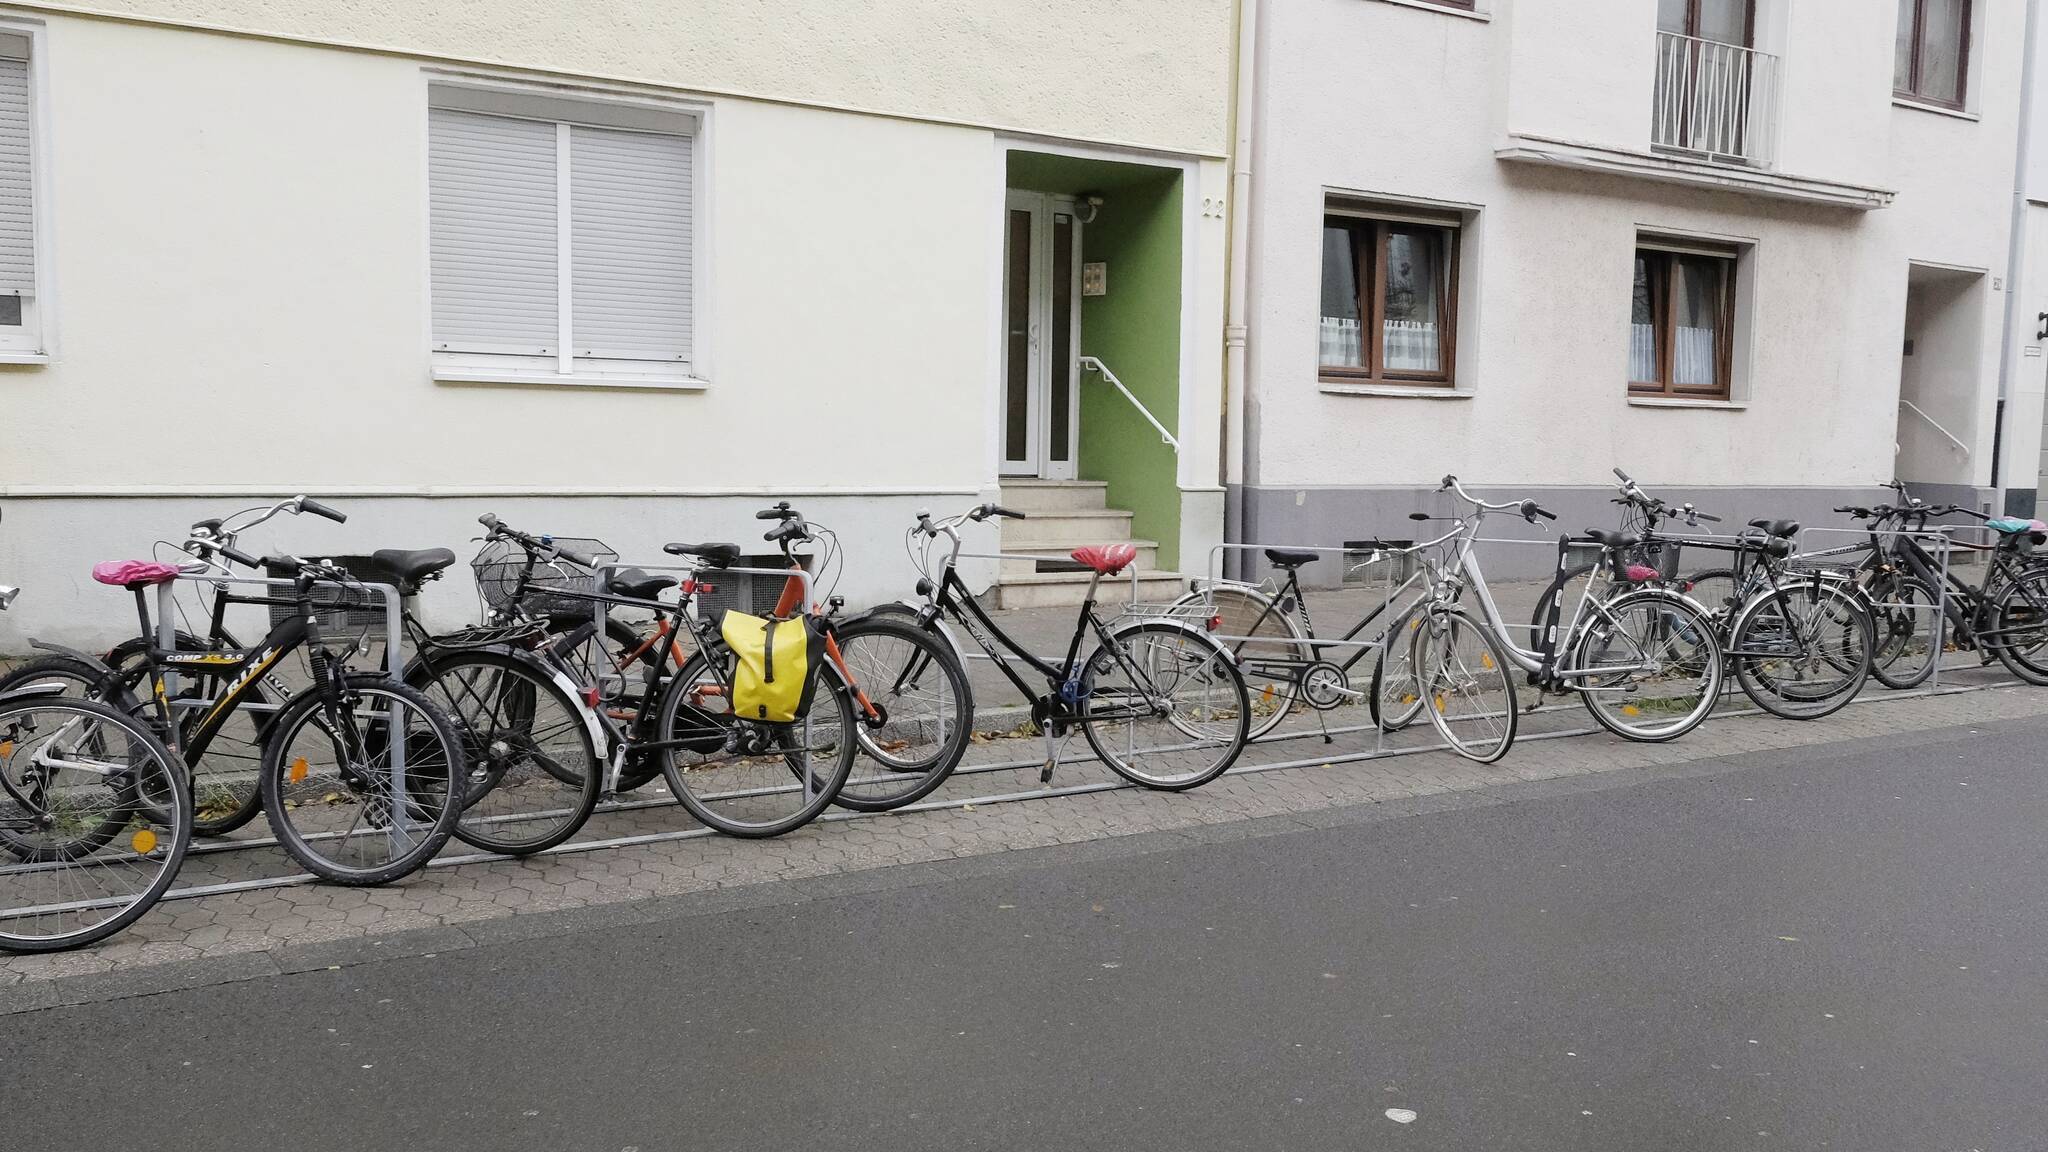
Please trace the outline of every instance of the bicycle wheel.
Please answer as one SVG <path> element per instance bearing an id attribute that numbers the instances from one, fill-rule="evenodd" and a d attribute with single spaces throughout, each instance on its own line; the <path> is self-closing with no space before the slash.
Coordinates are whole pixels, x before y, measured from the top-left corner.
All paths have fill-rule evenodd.
<path id="1" fill-rule="evenodd" d="M 459 784 L 465 777 L 462 742 L 445 713 L 418 690 L 377 674 L 350 674 L 340 691 L 320 683 L 295 698 L 280 712 L 265 751 L 262 782 L 265 813 L 282 846 L 306 870 L 335 883 L 357 886 L 390 883 L 422 868 L 452 835 L 462 810 Z"/>
<path id="2" fill-rule="evenodd" d="M 722 644 L 709 649 L 715 669 L 702 652 L 691 657 L 670 683 L 658 705 L 654 730 L 659 747 L 650 751 L 659 759 L 671 790 L 693 817 L 717 831 L 744 838 L 775 837 L 805 825 L 831 804 L 849 776 L 858 750 L 855 714 L 847 684 L 829 661 L 816 670 L 820 678 L 808 716 L 793 723 L 767 723 L 733 716 L 729 696 L 734 657 Z"/>
<path id="3" fill-rule="evenodd" d="M 16 862 L 0 864 L 0 949 L 21 952 L 56 951 L 94 943 L 133 923 L 159 899 L 175 877 L 192 835 L 192 809 L 183 766 L 142 722 L 104 703 L 74 698 L 37 696 L 0 699 L 0 847 Z M 137 804 L 137 794 L 147 792 L 154 799 L 147 805 Z"/>
<path id="4" fill-rule="evenodd" d="M 1414 636 L 1412 662 L 1428 716 L 1436 729 L 1456 753 L 1483 764 L 1499 760 L 1513 744 L 1518 720 L 1516 689 L 1504 648 L 1490 632 L 1461 609 L 1438 607 L 1428 610 Z"/>
<path id="5" fill-rule="evenodd" d="M 598 802 L 603 767 L 588 727 L 582 702 L 560 687 L 546 669 L 530 659 L 499 651 L 474 650 L 428 654 L 408 670 L 408 682 L 444 710 L 461 739 L 466 767 L 462 811 L 454 835 L 476 848 L 515 856 L 541 851 L 567 840 L 586 822 Z"/>
<path id="6" fill-rule="evenodd" d="M 1787 719 L 1810 720 L 1831 714 L 1852 700 L 1871 673 L 1875 629 L 1860 597 L 1836 581 L 1800 577 L 1763 590 L 1747 601 L 1735 621 L 1728 651 L 1739 685 L 1760 708 Z"/>
<path id="7" fill-rule="evenodd" d="M 1875 639 L 1871 673 L 1885 686 L 1896 690 L 1911 689 L 1926 681 L 1934 672 L 1944 650 L 1946 622 L 1939 594 L 1921 579 L 1898 571 L 1876 574 L 1867 588 Z"/>
<path id="8" fill-rule="evenodd" d="M 1415 676 L 1413 660 L 1415 634 L 1422 625 L 1423 616 L 1412 607 L 1385 632 L 1375 660 L 1369 700 L 1374 721 L 1381 730 L 1391 732 L 1405 729 L 1419 717 L 1424 706 L 1422 690 Z"/>
<path id="9" fill-rule="evenodd" d="M 1300 698 L 1302 673 L 1316 658 L 1291 604 L 1286 612 L 1261 588 L 1245 585 L 1219 583 L 1186 594 L 1174 602 L 1170 614 L 1181 619 L 1204 615 L 1218 619 L 1217 638 L 1236 658 L 1248 691 L 1252 712 L 1248 738 L 1258 741 L 1284 721 Z"/>
<path id="10" fill-rule="evenodd" d="M 2012 674 L 2035 685 L 2048 684 L 2048 569 L 2030 568 L 2002 588 L 1993 610 L 1996 633 L 1994 653 Z"/>
<path id="11" fill-rule="evenodd" d="M 1249 740 L 1251 716 L 1249 691 L 1231 656 L 1217 641 L 1191 627 L 1169 620 L 1143 620 L 1116 627 L 1081 667 L 1080 727 L 1092 751 L 1114 772 L 1133 783 L 1156 790 L 1181 791 L 1204 785 L 1229 769 Z"/>
<path id="12" fill-rule="evenodd" d="M 1583 626 L 1572 648 L 1571 668 L 1586 675 L 1573 677 L 1571 684 L 1597 722 L 1619 736 L 1641 742 L 1668 742 L 1694 729 L 1710 715 L 1719 697 L 1724 667 L 1708 613 L 1679 595 L 1652 590 L 1625 593 L 1610 600 Z"/>
<path id="13" fill-rule="evenodd" d="M 834 627 L 835 643 L 856 692 L 876 710 L 872 717 L 856 697 L 856 740 L 862 756 L 835 800 L 840 806 L 859 811 L 883 811 L 913 803 L 939 787 L 963 759 L 972 733 L 974 710 L 969 677 L 946 638 L 918 626 L 914 619 L 891 614 L 856 618 Z"/>

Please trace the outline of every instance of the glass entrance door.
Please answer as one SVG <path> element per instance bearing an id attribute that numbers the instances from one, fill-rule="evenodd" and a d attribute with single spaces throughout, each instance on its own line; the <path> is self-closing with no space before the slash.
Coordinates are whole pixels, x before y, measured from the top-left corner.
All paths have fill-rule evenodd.
<path id="1" fill-rule="evenodd" d="M 1002 393 L 1003 475 L 1074 479 L 1078 436 L 1080 226 L 1070 197 L 1014 190 L 1007 195 L 1004 234 L 1004 344 Z"/>

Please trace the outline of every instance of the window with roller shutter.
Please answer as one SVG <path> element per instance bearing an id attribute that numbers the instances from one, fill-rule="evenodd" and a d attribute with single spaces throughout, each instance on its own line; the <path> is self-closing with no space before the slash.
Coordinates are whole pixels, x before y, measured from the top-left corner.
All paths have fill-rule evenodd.
<path id="1" fill-rule="evenodd" d="M 39 352 L 42 344 L 36 232 L 34 110 L 29 37 L 0 31 L 0 349 L 15 352 Z"/>

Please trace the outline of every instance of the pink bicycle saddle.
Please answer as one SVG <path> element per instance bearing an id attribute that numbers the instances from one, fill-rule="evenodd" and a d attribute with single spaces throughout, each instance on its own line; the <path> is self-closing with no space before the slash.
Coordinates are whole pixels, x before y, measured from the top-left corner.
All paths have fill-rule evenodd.
<path id="1" fill-rule="evenodd" d="M 93 567 L 92 576 L 99 583 L 131 589 L 165 584 L 175 579 L 180 571 L 176 565 L 151 561 L 130 560 L 101 562 Z"/>

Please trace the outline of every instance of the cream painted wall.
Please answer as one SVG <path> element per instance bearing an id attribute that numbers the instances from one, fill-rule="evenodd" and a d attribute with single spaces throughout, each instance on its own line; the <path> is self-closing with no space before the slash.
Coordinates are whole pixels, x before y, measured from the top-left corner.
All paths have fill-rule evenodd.
<path id="1" fill-rule="evenodd" d="M 1219 155 L 1226 151 L 1233 0 L 1040 0 L 1034 3 L 943 0 L 468 0 L 456 3 L 411 0 L 101 0 L 88 5 L 56 3 L 33 7 L 116 12 L 134 16 L 673 86 L 831 104 L 994 127 Z"/>
<path id="2" fill-rule="evenodd" d="M 433 487 L 638 491 L 717 487 L 974 489 L 987 471 L 980 434 L 985 393 L 989 218 L 1000 202 L 1001 178 L 987 132 L 740 100 L 713 101 L 708 258 L 712 388 L 703 394 L 437 385 L 429 378 L 424 227 L 425 77 L 412 60 L 98 21 L 57 19 L 47 33 L 53 202 L 47 206 L 59 287 L 56 363 L 0 374 L 10 425 L 37 429 L 0 452 L 0 483 L 12 487 L 251 486 L 332 491 Z M 795 449 L 764 460 L 760 447 L 777 420 L 797 430 Z M 184 446 L 173 472 L 147 445 Z"/>
<path id="3" fill-rule="evenodd" d="M 1252 399 L 1260 486 L 1429 484 L 1449 470 L 1483 482 L 1597 485 L 1620 463 L 1647 481 L 1670 485 L 1855 486 L 1891 477 L 1908 259 L 2002 266 L 2018 60 L 2011 46 L 1986 47 L 1976 76 L 1987 96 L 1981 122 L 1891 107 L 1889 17 L 1873 32 L 1869 0 L 1805 0 L 1778 14 L 1791 95 L 1780 143 L 1782 168 L 1802 176 L 1899 188 L 1896 207 L 1866 213 L 1616 177 L 1502 164 L 1493 150 L 1510 131 L 1646 151 L 1650 123 L 1654 5 L 1613 0 L 1504 0 L 1486 22 L 1375 0 L 1303 0 L 1270 8 L 1262 36 L 1253 274 Z M 1435 201 L 1475 208 L 1476 276 L 1466 281 L 1459 377 L 1465 400 L 1334 395 L 1318 388 L 1316 363 L 1321 217 L 1325 189 L 1397 200 Z M 1723 237 L 1755 246 L 1745 272 L 1755 298 L 1745 409 L 1657 409 L 1628 404 L 1625 388 L 1633 242 L 1638 228 Z M 1982 0 L 1987 39 L 2017 40 L 2019 0 Z M 1989 355 L 1976 382 L 1985 403 L 1996 389 Z M 1372 84 L 1335 83 L 1332 77 L 1372 75 Z M 1996 307 L 1980 331 L 1997 340 Z"/>

